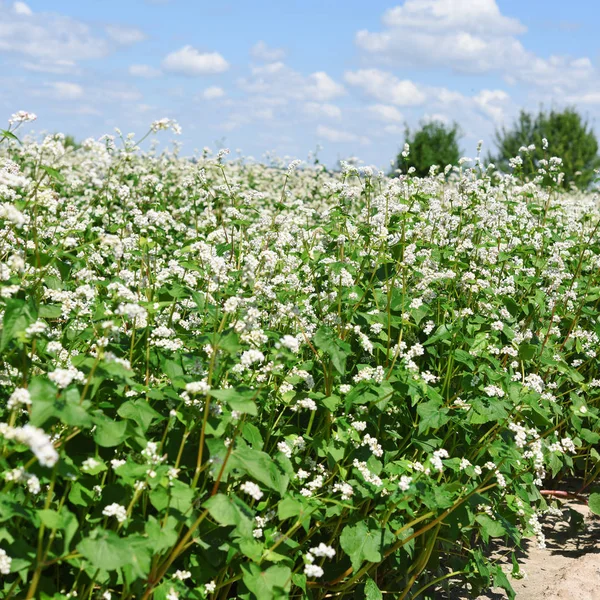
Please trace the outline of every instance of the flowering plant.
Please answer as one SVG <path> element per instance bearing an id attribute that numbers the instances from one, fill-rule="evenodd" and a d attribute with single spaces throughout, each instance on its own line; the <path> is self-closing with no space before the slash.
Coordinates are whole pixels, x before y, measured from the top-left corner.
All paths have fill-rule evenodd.
<path id="1" fill-rule="evenodd" d="M 516 548 L 527 535 L 544 544 L 540 518 L 549 507 L 539 488 L 575 471 L 589 487 L 600 472 L 599 381 L 597 377 L 600 287 L 599 213 L 594 196 L 568 196 L 515 175 L 499 176 L 479 163 L 425 179 L 404 175 L 396 179 L 347 165 L 337 174 L 320 167 L 266 166 L 208 154 L 187 161 L 174 153 L 140 152 L 133 136 L 84 141 L 79 149 L 65 148 L 61 135 L 17 142 L 9 126 L 0 155 L 1 464 L 0 509 L 0 587 L 4 598 L 244 598 L 323 598 L 353 593 L 368 598 L 440 597 L 447 585 L 468 585 L 474 593 L 496 584 L 512 593 L 508 576 L 486 551 L 491 539 L 502 538 Z M 150 133 L 179 126 L 167 119 L 155 122 Z M 560 162 L 549 160 L 549 172 L 558 182 Z"/>

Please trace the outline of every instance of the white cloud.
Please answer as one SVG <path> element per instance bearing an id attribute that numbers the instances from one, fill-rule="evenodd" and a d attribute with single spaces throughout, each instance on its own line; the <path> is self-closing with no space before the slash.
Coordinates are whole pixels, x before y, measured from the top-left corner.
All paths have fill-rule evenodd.
<path id="1" fill-rule="evenodd" d="M 409 80 L 400 80 L 391 73 L 377 69 L 364 69 L 356 71 L 349 71 L 344 74 L 345 81 L 351 85 L 359 87 L 368 95 L 384 103 L 389 103 L 401 106 L 413 106 L 421 104 L 426 100 L 426 96 L 424 92 L 420 90 L 418 86 Z"/>
<path id="2" fill-rule="evenodd" d="M 153 78 L 157 77 L 161 75 L 161 71 L 158 69 L 149 65 L 143 64 L 135 64 L 130 66 L 128 70 L 130 75 L 137 77 L 146 78 Z"/>
<path id="3" fill-rule="evenodd" d="M 335 119 L 341 119 L 342 115 L 342 111 L 338 106 L 328 103 L 308 102 L 303 105 L 303 111 L 310 116 L 317 118 L 325 117 Z"/>
<path id="4" fill-rule="evenodd" d="M 483 89 L 473 98 L 474 103 L 482 112 L 490 117 L 494 121 L 498 123 L 502 122 L 505 118 L 505 112 L 506 106 L 510 99 L 507 93 L 501 90 L 493 90 Z"/>
<path id="5" fill-rule="evenodd" d="M 259 41 L 251 48 L 250 53 L 252 57 L 258 60 L 269 62 L 279 61 L 286 57 L 286 51 L 282 48 L 270 48 L 263 40 Z"/>
<path id="6" fill-rule="evenodd" d="M 32 13 L 24 3 L 16 3 L 10 7 L 0 0 L 0 52 L 4 52 L 27 57 L 29 64 L 37 64 L 39 70 L 52 70 L 54 65 L 59 64 L 63 66 L 70 61 L 93 59 L 104 57 L 110 52 L 110 46 L 107 40 L 94 34 L 88 25 L 71 18 L 52 13 Z"/>
<path id="7" fill-rule="evenodd" d="M 336 129 L 322 125 L 318 125 L 316 132 L 318 137 L 334 143 L 340 143 L 355 142 L 359 141 L 359 137 L 352 133 Z"/>
<path id="8" fill-rule="evenodd" d="M 508 35 L 517 35 L 523 33 L 527 30 L 517 19 L 503 16 L 498 7 L 495 0 L 408 0 L 401 6 L 397 6 L 388 10 L 383 17 L 383 23 L 389 27 L 400 27 L 413 28 L 435 32 L 451 29 L 457 29 L 475 34 Z"/>
<path id="9" fill-rule="evenodd" d="M 14 13 L 20 15 L 29 16 L 33 15 L 33 12 L 29 6 L 24 2 L 14 2 L 12 8 Z"/>
<path id="10" fill-rule="evenodd" d="M 359 144 L 363 146 L 371 145 L 370 139 L 364 136 L 360 136 L 353 133 L 337 129 L 322 125 L 319 125 L 316 130 L 317 137 L 333 143 L 346 143 Z"/>
<path id="11" fill-rule="evenodd" d="M 600 91 L 591 91 L 581 94 L 577 94 L 571 95 L 565 98 L 566 101 L 570 103 L 591 105 L 600 104 Z"/>
<path id="12" fill-rule="evenodd" d="M 104 27 L 107 34 L 112 40 L 121 45 L 131 45 L 143 41 L 147 37 L 142 31 L 137 28 L 114 24 Z"/>
<path id="13" fill-rule="evenodd" d="M 224 90 L 220 87 L 216 86 L 210 86 L 203 91 L 202 96 L 204 99 L 209 100 L 220 98 L 224 96 L 225 94 Z"/>
<path id="14" fill-rule="evenodd" d="M 382 18 L 382 27 L 380 31 L 362 30 L 356 33 L 355 41 L 359 48 L 384 63 L 418 68 L 429 67 L 435 68 L 444 67 L 453 71 L 472 73 L 500 72 L 510 84 L 519 82 L 544 88 L 560 95 L 571 89 L 576 91 L 582 83 L 588 86 L 598 76 L 589 59 L 554 56 L 547 59 L 539 57 L 524 47 L 518 36 L 526 32 L 526 28 L 519 20 L 502 14 L 495 0 L 407 0 L 401 6 L 397 6 L 385 12 Z"/>
<path id="15" fill-rule="evenodd" d="M 302 99 L 322 102 L 326 102 L 340 96 L 345 93 L 344 86 L 336 82 L 326 73 L 321 71 L 305 76 L 286 65 L 280 61 L 252 68 L 250 77 L 238 79 L 238 84 L 241 89 L 250 94 L 258 94 L 269 97 L 275 97 L 289 99 Z"/>
<path id="16" fill-rule="evenodd" d="M 378 32 L 362 30 L 356 34 L 356 43 L 360 48 L 389 62 L 419 67 L 443 65 L 458 71 L 480 72 L 501 68 L 526 52 L 515 36 L 523 33 L 527 30 L 518 20 L 502 15 L 495 0 L 408 0 L 402 5 L 388 10 L 382 18 L 383 30 Z"/>
<path id="17" fill-rule="evenodd" d="M 80 99 L 84 93 L 83 88 L 78 84 L 70 82 L 55 82 L 49 85 L 53 89 L 53 94 L 56 98 L 64 100 L 73 100 Z"/>
<path id="18" fill-rule="evenodd" d="M 340 84 L 336 83 L 327 73 L 320 71 L 310 75 L 308 79 L 308 94 L 317 100 L 324 101 L 335 98 L 344 94 L 344 87 Z"/>
<path id="19" fill-rule="evenodd" d="M 166 71 L 189 76 L 194 76 L 218 73 L 224 72 L 229 68 L 229 64 L 219 52 L 201 53 L 189 44 L 180 49 L 166 56 L 162 63 L 162 67 Z"/>
<path id="20" fill-rule="evenodd" d="M 393 122 L 401 122 L 405 119 L 398 109 L 394 106 L 383 104 L 375 104 L 368 107 L 369 113 L 376 119 L 386 123 Z"/>

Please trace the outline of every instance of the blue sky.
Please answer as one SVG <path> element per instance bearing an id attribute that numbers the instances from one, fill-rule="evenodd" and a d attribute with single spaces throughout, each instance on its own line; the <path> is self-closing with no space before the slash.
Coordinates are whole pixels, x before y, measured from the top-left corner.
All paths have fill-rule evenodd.
<path id="1" fill-rule="evenodd" d="M 459 122 L 464 133 L 462 144 L 465 155 L 472 155 L 480 138 L 491 148 L 494 129 L 511 123 L 521 106 L 527 109 L 575 104 L 596 126 L 600 111 L 599 43 L 596 30 L 600 15 L 600 3 L 591 0 L 566 3 L 555 0 L 414 0 L 378 1 L 336 0 L 207 2 L 186 0 L 65 0 L 16 2 L 0 0 L 0 108 L 6 117 L 20 109 L 36 112 L 38 119 L 30 129 L 68 132 L 80 139 L 112 132 L 115 127 L 142 135 L 152 121 L 166 116 L 180 121 L 184 155 L 202 147 L 222 145 L 260 159 L 266 151 L 289 157 L 305 158 L 319 143 L 321 160 L 331 165 L 339 158 L 358 156 L 367 164 L 386 168 L 403 141 L 404 123 L 414 126 L 424 118 Z"/>

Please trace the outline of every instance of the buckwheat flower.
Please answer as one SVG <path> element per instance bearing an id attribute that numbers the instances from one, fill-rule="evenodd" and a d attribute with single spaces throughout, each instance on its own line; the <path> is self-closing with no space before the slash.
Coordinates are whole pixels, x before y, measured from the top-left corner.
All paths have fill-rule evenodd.
<path id="1" fill-rule="evenodd" d="M 255 482 L 247 481 L 240 486 L 240 490 L 248 494 L 254 499 L 258 501 L 263 497 L 263 493 Z"/>
<path id="2" fill-rule="evenodd" d="M 574 443 L 572 439 L 568 437 L 564 437 L 560 442 L 565 452 L 577 453 L 576 452 L 576 448 Z"/>
<path id="3" fill-rule="evenodd" d="M 370 330 L 374 335 L 378 335 L 383 330 L 384 326 L 384 325 L 380 323 L 376 323 L 371 325 Z"/>
<path id="4" fill-rule="evenodd" d="M 366 434 L 364 437 L 361 445 L 368 445 L 373 455 L 379 457 L 383 455 L 383 450 L 377 439 L 370 435 L 371 434 Z"/>
<path id="5" fill-rule="evenodd" d="M 48 374 L 48 378 L 53 382 L 60 388 L 62 389 L 68 386 L 72 382 L 76 375 L 75 371 L 68 369 L 63 369 L 59 368 Z"/>
<path id="6" fill-rule="evenodd" d="M 188 393 L 193 394 L 207 394 L 211 388 L 205 379 L 200 381 L 192 382 L 186 384 L 185 389 Z"/>
<path id="7" fill-rule="evenodd" d="M 286 348 L 292 352 L 296 354 L 299 352 L 300 346 L 300 341 L 294 336 L 288 335 L 284 335 L 279 341 L 282 346 Z"/>
<path id="8" fill-rule="evenodd" d="M 6 575 L 10 573 L 12 558 L 8 556 L 5 550 L 0 548 L 0 573 Z"/>
<path id="9" fill-rule="evenodd" d="M 205 587 L 205 592 L 208 594 L 214 593 L 216 589 L 216 583 L 215 581 L 211 581 L 211 582 L 205 584 L 204 589 Z"/>
<path id="10" fill-rule="evenodd" d="M 506 395 L 504 391 L 500 388 L 497 386 L 493 385 L 489 385 L 483 388 L 483 389 L 486 394 L 490 397 L 497 397 L 501 398 L 505 396 Z"/>
<path id="11" fill-rule="evenodd" d="M 242 353 L 240 360 L 240 364 L 247 368 L 253 364 L 257 362 L 264 362 L 265 358 L 263 353 L 255 349 L 251 349 Z"/>
<path id="12" fill-rule="evenodd" d="M 21 110 L 12 114 L 9 120 L 9 124 L 11 125 L 34 121 L 37 119 L 37 115 L 34 113 Z"/>
<path id="13" fill-rule="evenodd" d="M 341 492 L 341 496 L 342 500 L 349 500 L 354 493 L 352 486 L 348 483 L 344 482 L 342 483 L 338 483 L 334 484 L 333 489 L 334 492 Z"/>
<path id="14" fill-rule="evenodd" d="M 339 390 L 341 394 L 346 394 L 350 392 L 352 388 L 352 386 L 348 384 L 342 384 L 339 386 Z M 600 388 L 600 384 L 599 382 L 599 386 Z"/>
<path id="15" fill-rule="evenodd" d="M 111 465 L 114 470 L 125 464 L 126 464 L 126 460 L 120 459 L 112 459 L 111 461 Z"/>
<path id="16" fill-rule="evenodd" d="M 288 458 L 291 458 L 292 454 L 292 450 L 291 449 L 285 441 L 281 441 L 277 445 L 278 450 Z"/>
<path id="17" fill-rule="evenodd" d="M 29 492 L 35 495 L 39 494 L 41 490 L 41 485 L 38 477 L 30 473 L 27 478 L 27 485 Z"/>
<path id="18" fill-rule="evenodd" d="M 179 595 L 175 590 L 174 588 L 170 588 L 169 592 L 165 595 L 166 600 L 179 600 Z"/>
<path id="19" fill-rule="evenodd" d="M 471 464 L 469 460 L 465 458 L 462 458 L 459 465 L 459 468 L 462 472 L 462 470 L 466 470 Z"/>
<path id="20" fill-rule="evenodd" d="M 311 473 L 307 471 L 301 468 L 300 468 L 296 474 L 296 478 L 302 481 L 309 478 Z"/>
<path id="21" fill-rule="evenodd" d="M 411 309 L 416 309 L 420 308 L 423 304 L 423 300 L 420 298 L 416 298 L 411 301 L 410 306 Z"/>
<path id="22" fill-rule="evenodd" d="M 85 460 L 84 460 L 81 467 L 83 471 L 88 471 L 92 470 L 101 464 L 98 460 L 92 457 L 89 458 Z"/>
<path id="23" fill-rule="evenodd" d="M 296 169 L 302 162 L 301 160 L 297 159 L 291 162 L 288 167 L 287 172 L 287 176 L 289 176 L 293 174 Z"/>
<path id="24" fill-rule="evenodd" d="M 412 482 L 412 477 L 404 475 L 402 475 L 399 482 L 398 486 L 401 491 L 405 492 L 409 489 L 410 485 Z"/>
<path id="25" fill-rule="evenodd" d="M 323 543 L 320 543 L 319 546 L 310 549 L 309 553 L 316 557 L 325 557 L 330 559 L 334 558 L 336 553 L 333 548 Z"/>
<path id="26" fill-rule="evenodd" d="M 505 488 L 507 484 L 506 485 L 506 480 L 503 474 L 498 471 L 495 472 L 499 488 Z"/>
<path id="27" fill-rule="evenodd" d="M 30 394 L 28 390 L 24 388 L 16 388 L 13 392 L 9 398 L 7 404 L 7 409 L 11 410 L 19 405 L 31 405 L 31 398 Z"/>
<path id="28" fill-rule="evenodd" d="M 123 523 L 127 518 L 127 512 L 125 507 L 117 503 L 113 503 L 108 505 L 103 509 L 102 514 L 106 516 L 115 516 L 119 523 Z"/>
<path id="29" fill-rule="evenodd" d="M 323 576 L 324 570 L 320 566 L 309 563 L 305 565 L 304 570 L 305 575 L 310 578 L 319 578 Z"/>
<path id="30" fill-rule="evenodd" d="M 432 467 L 436 470 L 440 472 L 444 469 L 442 459 L 449 457 L 448 452 L 444 449 L 440 449 L 435 451 L 434 452 L 432 457 L 430 460 Z"/>
<path id="31" fill-rule="evenodd" d="M 183 581 L 187 579 L 191 578 L 192 575 L 190 571 L 186 571 L 180 570 L 179 569 L 173 574 L 173 578 Z"/>
<path id="32" fill-rule="evenodd" d="M 292 409 L 296 411 L 301 408 L 306 409 L 312 411 L 317 411 L 317 406 L 315 401 L 309 398 L 298 400 L 296 404 Z"/>
<path id="33" fill-rule="evenodd" d="M 364 431 L 367 427 L 367 423 L 364 421 L 352 421 L 351 425 L 356 431 L 360 432 Z"/>
<path id="34" fill-rule="evenodd" d="M 0 434 L 7 439 L 13 439 L 29 447 L 36 457 L 40 465 L 47 467 L 53 467 L 58 460 L 59 456 L 49 436 L 41 429 L 28 424 L 22 427 L 13 428 L 5 424 L 0 424 Z"/>

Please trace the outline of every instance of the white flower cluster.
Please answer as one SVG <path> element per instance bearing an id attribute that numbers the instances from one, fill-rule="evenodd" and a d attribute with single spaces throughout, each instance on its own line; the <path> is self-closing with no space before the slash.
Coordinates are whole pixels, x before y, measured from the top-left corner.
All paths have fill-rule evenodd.
<path id="1" fill-rule="evenodd" d="M 108 505 L 103 509 L 102 514 L 109 517 L 114 516 L 120 524 L 121 523 L 125 522 L 127 518 L 127 511 L 125 507 L 117 503 L 113 503 Z"/>
<path id="2" fill-rule="evenodd" d="M 254 500 L 259 501 L 263 497 L 263 493 L 255 482 L 247 481 L 240 486 L 240 490 L 245 493 L 251 496 Z"/>
<path id="3" fill-rule="evenodd" d="M 41 429 L 28 424 L 21 427 L 12 427 L 5 423 L 0 423 L 0 433 L 5 439 L 14 440 L 29 447 L 36 457 L 40 465 L 47 467 L 53 467 L 58 460 L 59 456 L 49 436 Z"/>

